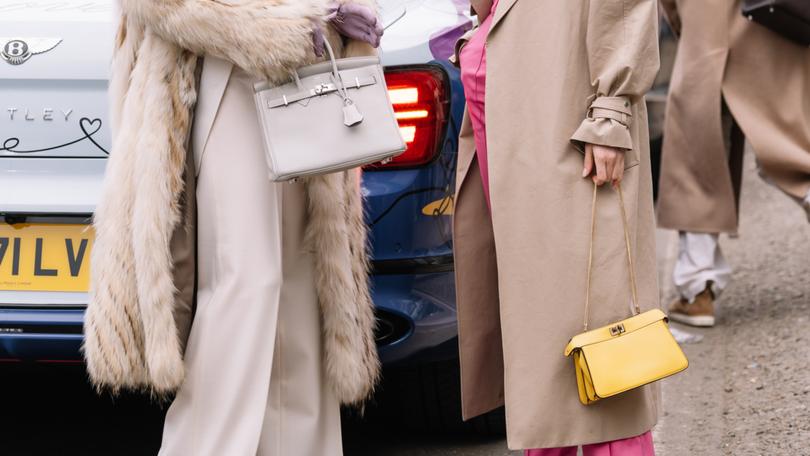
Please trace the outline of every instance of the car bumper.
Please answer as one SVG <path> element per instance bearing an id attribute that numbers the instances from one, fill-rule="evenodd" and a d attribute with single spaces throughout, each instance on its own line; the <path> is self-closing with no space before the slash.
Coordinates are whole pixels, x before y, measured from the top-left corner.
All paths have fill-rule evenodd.
<path id="1" fill-rule="evenodd" d="M 379 320 L 377 338 L 382 363 L 389 364 L 413 361 L 432 355 L 431 350 L 455 338 L 457 334 L 454 275 L 452 269 L 452 258 L 442 256 L 410 260 L 375 263 L 372 278 L 372 294 Z M 80 308 L 66 309 L 54 309 L 43 307 L 9 307 L 0 309 L 0 360 L 11 361 L 72 362 L 81 361 L 80 347 L 83 341 L 82 330 L 84 310 Z"/>
<path id="2" fill-rule="evenodd" d="M 377 309 L 382 334 L 378 334 L 378 343 L 381 358 L 384 364 L 418 361 L 422 357 L 432 356 L 431 350 L 457 337 L 457 326 L 455 302 L 455 285 L 452 263 L 443 257 L 435 257 L 412 260 L 412 264 L 382 264 L 386 267 L 381 270 L 381 263 L 375 263 L 375 273 L 372 277 L 373 298 Z M 411 272 L 405 273 L 407 268 L 411 268 Z"/>
<path id="3" fill-rule="evenodd" d="M 6 361 L 76 362 L 81 360 L 80 349 L 83 339 L 82 333 L 83 309 L 5 308 L 0 311 L 0 359 Z"/>

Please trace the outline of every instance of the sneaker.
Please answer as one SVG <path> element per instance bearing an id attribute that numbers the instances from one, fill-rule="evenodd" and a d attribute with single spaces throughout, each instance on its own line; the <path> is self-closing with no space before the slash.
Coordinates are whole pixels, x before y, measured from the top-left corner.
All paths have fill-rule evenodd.
<path id="1" fill-rule="evenodd" d="M 709 285 L 705 290 L 696 296 L 695 300 L 691 303 L 682 298 L 675 301 L 669 307 L 668 313 L 671 320 L 684 324 L 697 327 L 713 327 L 715 323 L 714 296 Z"/>

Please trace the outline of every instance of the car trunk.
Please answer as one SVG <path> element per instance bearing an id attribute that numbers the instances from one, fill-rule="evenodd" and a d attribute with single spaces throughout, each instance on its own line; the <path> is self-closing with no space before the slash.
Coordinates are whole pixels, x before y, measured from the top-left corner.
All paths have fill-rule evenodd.
<path id="1" fill-rule="evenodd" d="M 0 55 L 0 157 L 5 158 L 105 158 L 110 151 L 110 136 L 107 121 L 107 89 L 113 32 L 112 1 L 75 1 L 59 2 L 6 0 L 0 4 L 0 50 L 6 55 Z"/>
<path id="2" fill-rule="evenodd" d="M 114 30 L 113 1 L 68 0 L 59 2 L 3 0 L 0 4 L 0 51 L 6 54 L 0 56 L 0 214 L 85 215 L 93 212 L 100 194 L 106 161 L 111 145 L 108 121 L 107 89 Z"/>

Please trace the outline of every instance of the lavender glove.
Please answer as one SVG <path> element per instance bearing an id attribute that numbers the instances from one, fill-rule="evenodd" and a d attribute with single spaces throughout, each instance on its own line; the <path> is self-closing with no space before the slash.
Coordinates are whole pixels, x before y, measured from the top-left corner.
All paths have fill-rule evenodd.
<path id="1" fill-rule="evenodd" d="M 331 6 L 325 20 L 330 24 L 342 35 L 350 39 L 365 42 L 375 47 L 379 47 L 384 30 L 380 20 L 372 9 L 364 5 L 352 3 Z M 322 56 L 324 52 L 324 33 L 320 26 L 316 25 L 313 29 L 313 38 L 316 55 Z"/>

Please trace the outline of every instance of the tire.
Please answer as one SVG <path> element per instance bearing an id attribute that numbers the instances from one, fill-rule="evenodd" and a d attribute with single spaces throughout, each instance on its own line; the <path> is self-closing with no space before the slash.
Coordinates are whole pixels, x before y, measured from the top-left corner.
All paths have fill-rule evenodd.
<path id="1" fill-rule="evenodd" d="M 452 434 L 496 438 L 505 436 L 506 428 L 504 409 L 499 409 L 466 422 L 461 421 L 461 408 L 460 375 L 457 360 L 425 362 L 411 366 L 404 366 L 384 369 L 384 378 L 372 402 L 365 411 L 363 421 L 376 424 L 391 425 L 414 432 L 445 435 Z"/>

